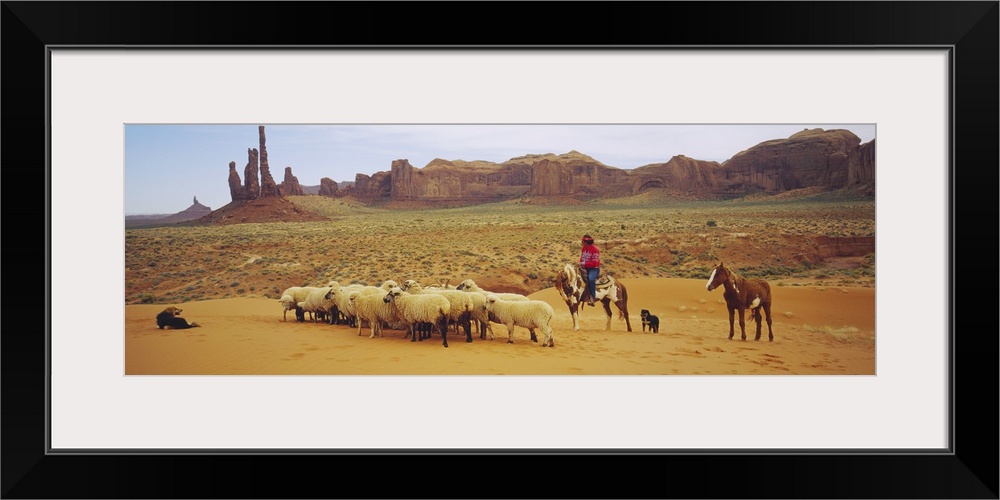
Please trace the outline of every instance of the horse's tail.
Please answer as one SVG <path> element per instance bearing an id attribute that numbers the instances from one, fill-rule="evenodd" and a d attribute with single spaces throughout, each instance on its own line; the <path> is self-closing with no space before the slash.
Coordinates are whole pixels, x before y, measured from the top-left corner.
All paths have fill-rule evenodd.
<path id="1" fill-rule="evenodd" d="M 621 322 L 626 319 L 625 314 L 626 309 L 627 311 L 627 291 L 625 287 L 621 283 L 616 281 L 615 285 L 619 288 L 621 294 L 621 298 L 623 307 L 618 309 L 618 318 Z"/>

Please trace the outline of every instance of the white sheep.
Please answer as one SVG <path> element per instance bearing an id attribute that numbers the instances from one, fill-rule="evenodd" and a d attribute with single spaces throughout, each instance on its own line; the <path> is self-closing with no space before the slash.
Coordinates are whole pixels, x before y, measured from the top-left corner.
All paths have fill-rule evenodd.
<path id="1" fill-rule="evenodd" d="M 292 310 L 296 308 L 297 303 L 292 295 L 288 294 L 284 294 L 279 298 L 279 302 L 283 308 L 283 321 L 287 321 L 287 311 Z"/>
<path id="2" fill-rule="evenodd" d="M 450 308 L 449 323 L 454 323 L 455 327 L 455 333 L 458 334 L 459 324 L 465 330 L 466 336 L 466 342 L 472 342 L 471 327 L 471 322 L 475 304 L 471 296 L 467 293 L 456 290 L 434 289 L 425 289 L 417 282 L 413 280 L 406 280 L 400 288 L 404 291 L 415 294 L 433 294 L 445 297 L 450 302 Z"/>
<path id="3" fill-rule="evenodd" d="M 437 327 L 441 333 L 444 347 L 448 347 L 447 341 L 448 319 L 450 312 L 450 303 L 445 297 L 435 294 L 425 294 L 415 295 L 404 291 L 399 287 L 393 287 L 382 300 L 392 304 L 396 309 L 398 314 L 408 324 L 412 334 L 411 342 L 417 341 L 419 323 L 429 323 Z M 427 337 L 421 336 L 419 341 L 429 337 L 429 333 Z"/>
<path id="4" fill-rule="evenodd" d="M 518 301 L 508 301 L 490 293 L 487 297 L 485 308 L 498 322 L 506 325 L 508 330 L 508 343 L 513 343 L 513 333 L 515 325 L 529 329 L 532 341 L 537 342 L 537 338 L 533 329 L 537 328 L 547 336 L 541 346 L 555 347 L 550 323 L 555 314 L 551 305 L 546 302 L 538 300 Z"/>
<path id="5" fill-rule="evenodd" d="M 298 303 L 306 300 L 310 292 L 318 287 L 290 287 L 283 291 L 279 302 L 283 307 L 283 321 L 287 321 L 287 311 L 292 310 L 296 310 L 297 319 L 301 311 L 297 311 Z"/>
<path id="6" fill-rule="evenodd" d="M 297 306 L 305 312 L 313 313 L 313 322 L 320 316 L 333 318 L 333 310 L 335 303 L 330 297 L 331 287 L 320 287 L 311 290 L 304 301 L 298 302 Z"/>
<path id="7" fill-rule="evenodd" d="M 360 293 L 360 286 L 352 285 L 331 288 L 326 298 L 332 300 L 336 309 L 335 314 L 344 318 L 347 322 L 348 326 L 356 326 L 356 319 L 351 309 L 350 301 L 349 300 L 351 295 Z M 332 321 L 336 323 L 336 316 Z"/>
<path id="8" fill-rule="evenodd" d="M 481 288 L 471 279 L 466 279 L 455 288 L 465 292 L 477 293 L 482 295 L 482 299 L 476 298 L 477 306 L 480 310 L 487 295 L 492 294 L 502 299 L 510 301 L 526 301 L 531 299 L 523 295 L 514 293 L 500 293 L 487 291 Z M 482 320 L 482 323 L 490 333 L 491 338 L 494 336 L 490 322 L 501 323 L 490 317 L 488 313 L 480 313 L 487 318 Z M 480 333 L 480 339 L 484 335 Z M 480 330 L 482 330 L 482 325 L 480 325 Z"/>
<path id="9" fill-rule="evenodd" d="M 355 283 L 342 288 L 353 291 L 357 291 L 364 294 L 375 294 L 387 291 L 392 288 L 390 286 L 387 290 L 386 288 L 360 284 Z"/>
<path id="10" fill-rule="evenodd" d="M 370 339 L 377 335 L 382 337 L 382 327 L 383 323 L 392 323 L 400 320 L 396 307 L 384 300 L 388 292 L 383 292 L 375 294 L 367 294 L 359 293 L 350 295 L 349 300 L 356 315 L 358 326 L 358 335 L 361 336 L 362 324 L 363 321 L 368 321 L 371 329 Z"/>
<path id="11" fill-rule="evenodd" d="M 489 295 L 490 294 L 494 295 L 504 300 L 511 301 L 526 301 L 531 299 L 523 295 L 515 293 L 501 293 L 488 291 L 481 288 L 471 279 L 466 279 L 456 287 L 457 290 L 478 292 Z"/>
<path id="12" fill-rule="evenodd" d="M 489 313 L 485 308 L 486 294 L 478 292 L 469 291 L 465 291 L 473 301 L 473 310 L 470 318 L 476 326 L 480 339 L 485 339 L 488 331 L 490 341 L 495 339 L 491 325 Z"/>
<path id="13" fill-rule="evenodd" d="M 441 283 L 424 285 L 424 289 L 447 290 L 455 290 L 458 288 L 453 285 L 449 285 L 447 281 L 443 283 Z"/>

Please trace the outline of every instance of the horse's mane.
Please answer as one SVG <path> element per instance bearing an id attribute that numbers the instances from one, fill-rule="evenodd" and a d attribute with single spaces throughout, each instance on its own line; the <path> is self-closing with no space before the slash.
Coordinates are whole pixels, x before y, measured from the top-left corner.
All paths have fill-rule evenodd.
<path id="1" fill-rule="evenodd" d="M 766 281 L 761 279 L 749 279 L 744 277 L 740 274 L 730 268 L 724 267 L 729 276 L 728 280 L 736 290 L 744 290 L 751 288 L 758 287 L 762 281 L 766 286 Z"/>
<path id="2" fill-rule="evenodd" d="M 572 282 L 577 281 L 579 274 L 576 269 L 576 267 L 572 264 L 566 263 L 563 268 L 562 274 L 566 274 L 565 275 L 567 282 Z"/>
<path id="3" fill-rule="evenodd" d="M 569 300 L 565 289 L 565 285 L 571 284 L 571 283 L 578 286 L 581 278 L 572 264 L 565 264 L 563 269 L 557 273 L 554 281 L 557 289 L 561 297 L 565 300 Z"/>
<path id="4" fill-rule="evenodd" d="M 746 279 L 741 275 L 734 270 L 727 267 L 725 268 L 730 277 L 731 281 L 736 284 L 745 283 Z"/>

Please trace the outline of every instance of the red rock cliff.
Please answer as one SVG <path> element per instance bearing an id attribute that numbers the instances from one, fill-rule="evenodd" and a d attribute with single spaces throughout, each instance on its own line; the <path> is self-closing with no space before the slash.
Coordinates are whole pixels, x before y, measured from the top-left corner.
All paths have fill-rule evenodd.
<path id="1" fill-rule="evenodd" d="M 760 191 L 773 193 L 813 186 L 835 189 L 848 186 L 849 155 L 858 147 L 860 140 L 856 135 L 847 130 L 806 129 L 786 139 L 778 139 L 764 142 L 737 154 L 722 164 L 725 177 L 718 179 L 720 191 L 725 194 L 739 194 Z"/>

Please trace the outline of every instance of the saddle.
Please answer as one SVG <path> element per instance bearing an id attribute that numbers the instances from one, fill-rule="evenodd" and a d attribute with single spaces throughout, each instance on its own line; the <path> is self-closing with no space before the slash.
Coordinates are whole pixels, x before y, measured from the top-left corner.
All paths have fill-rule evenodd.
<path id="1" fill-rule="evenodd" d="M 605 271 L 605 268 L 601 267 L 597 278 L 595 281 L 595 289 L 601 289 L 608 288 L 614 284 L 614 280 L 612 276 Z M 587 274 L 586 270 L 581 266 L 578 265 L 577 268 L 579 275 L 585 277 Z"/>

